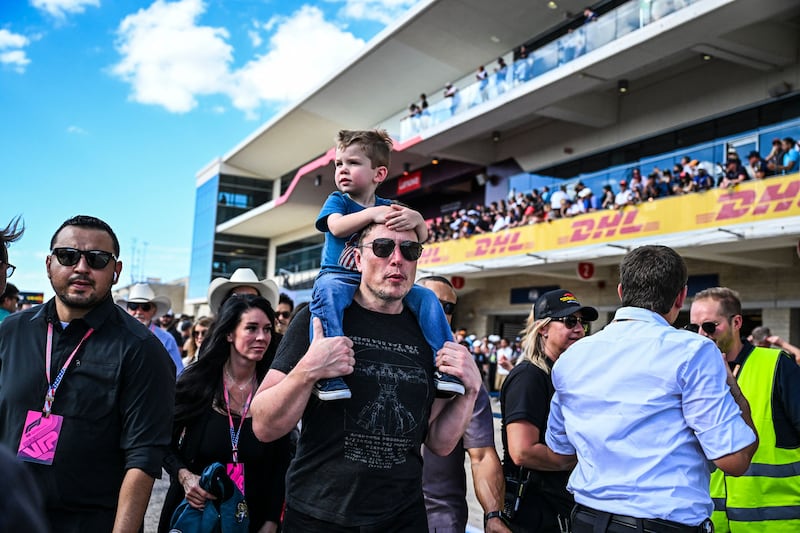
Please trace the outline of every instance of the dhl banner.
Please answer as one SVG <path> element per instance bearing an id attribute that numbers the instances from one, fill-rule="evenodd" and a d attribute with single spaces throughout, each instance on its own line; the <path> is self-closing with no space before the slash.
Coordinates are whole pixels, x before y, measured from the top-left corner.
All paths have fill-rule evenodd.
<path id="1" fill-rule="evenodd" d="M 634 239 L 730 225 L 796 216 L 800 216 L 800 173 L 787 176 L 773 177 L 757 181 L 747 181 L 731 189 L 720 189 L 671 197 L 627 207 L 621 210 L 605 210 L 547 222 L 504 230 L 495 233 L 474 235 L 467 238 L 426 245 L 418 264 L 421 268 L 503 257 Z"/>

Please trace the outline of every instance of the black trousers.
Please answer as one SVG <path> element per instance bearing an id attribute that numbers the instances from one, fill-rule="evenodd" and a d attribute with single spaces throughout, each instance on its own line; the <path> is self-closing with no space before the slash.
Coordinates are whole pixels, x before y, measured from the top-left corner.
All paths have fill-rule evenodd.
<path id="1" fill-rule="evenodd" d="M 690 526 L 674 522 L 658 519 L 638 518 L 598 511 L 579 504 L 574 507 L 572 515 L 572 533 L 701 533 L 713 533 L 713 525 L 709 519 L 697 526 Z"/>

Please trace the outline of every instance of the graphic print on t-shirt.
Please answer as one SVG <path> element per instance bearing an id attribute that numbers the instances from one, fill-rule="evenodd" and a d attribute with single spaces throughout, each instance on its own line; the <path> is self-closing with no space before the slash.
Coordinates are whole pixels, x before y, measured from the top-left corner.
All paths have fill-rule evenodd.
<path id="1" fill-rule="evenodd" d="M 405 463 L 410 449 L 419 441 L 427 426 L 427 418 L 420 420 L 420 413 L 428 412 L 423 406 L 428 400 L 429 379 L 421 360 L 418 346 L 360 337 L 351 337 L 356 348 L 356 365 L 353 374 L 364 387 L 353 395 L 345 411 L 345 436 L 344 451 L 345 459 L 376 469 L 391 469 L 396 465 Z"/>

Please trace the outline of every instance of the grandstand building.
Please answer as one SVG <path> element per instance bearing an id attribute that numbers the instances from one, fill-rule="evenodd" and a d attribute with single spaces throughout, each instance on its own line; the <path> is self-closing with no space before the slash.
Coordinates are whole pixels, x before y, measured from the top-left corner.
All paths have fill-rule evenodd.
<path id="1" fill-rule="evenodd" d="M 587 22 L 582 15 L 586 0 L 528 1 L 422 0 L 400 21 L 379 34 L 345 67 L 198 173 L 192 258 L 187 304 L 203 305 L 209 281 L 244 266 L 273 279 L 298 300 L 308 299 L 319 262 L 323 238 L 313 227 L 318 211 L 333 188 L 333 140 L 338 129 L 386 128 L 396 141 L 389 177 L 377 194 L 411 205 L 432 220 L 476 204 L 486 205 L 532 188 L 587 185 L 598 195 L 604 184 L 616 188 L 637 167 L 645 177 L 656 168 L 670 168 L 685 155 L 707 165 L 712 175 L 732 150 L 744 161 L 751 150 L 767 156 L 773 138 L 800 137 L 800 4 L 795 0 L 683 0 L 603 1 L 592 6 L 598 19 Z M 478 334 L 516 335 L 540 292 L 558 287 L 568 288 L 601 311 L 600 327 L 617 308 L 617 264 L 628 249 L 650 242 L 672 246 L 688 260 L 690 293 L 720 284 L 740 291 L 745 309 L 745 331 L 761 323 L 796 345 L 800 340 L 800 175 L 796 170 L 762 180 L 751 179 L 733 188 L 673 196 L 616 210 L 608 210 L 426 245 L 418 273 L 454 278 L 460 297 L 453 324 Z M 420 104 L 420 93 L 427 94 L 428 107 L 410 118 L 409 103 Z M 475 73 L 482 64 L 489 74 L 483 81 Z"/>

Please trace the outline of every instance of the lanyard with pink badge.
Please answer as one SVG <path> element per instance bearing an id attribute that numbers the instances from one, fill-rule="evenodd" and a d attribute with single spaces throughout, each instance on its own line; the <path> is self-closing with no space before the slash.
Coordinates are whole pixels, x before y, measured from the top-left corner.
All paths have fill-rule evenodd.
<path id="1" fill-rule="evenodd" d="M 244 496 L 244 464 L 239 462 L 238 455 L 238 444 L 241 431 L 243 425 L 253 396 L 253 391 L 255 387 L 255 379 L 254 377 L 250 392 L 242 408 L 241 416 L 238 428 L 235 428 L 230 408 L 230 400 L 228 390 L 222 377 L 223 391 L 229 423 L 230 436 L 232 449 L 232 463 L 228 463 L 226 469 L 228 475 Z"/>
<path id="2" fill-rule="evenodd" d="M 51 381 L 50 376 L 50 371 L 52 356 L 53 325 L 49 322 L 47 334 L 45 371 L 48 387 L 42 411 L 29 410 L 24 424 L 17 457 L 24 461 L 52 465 L 63 421 L 63 416 L 51 414 L 52 405 L 58 388 L 68 368 L 74 357 L 94 330 L 90 328 L 72 352 L 56 376 L 55 380 Z"/>

